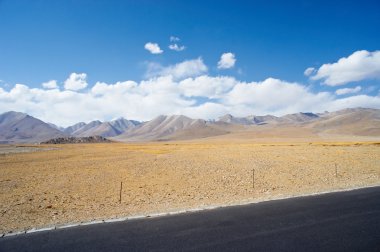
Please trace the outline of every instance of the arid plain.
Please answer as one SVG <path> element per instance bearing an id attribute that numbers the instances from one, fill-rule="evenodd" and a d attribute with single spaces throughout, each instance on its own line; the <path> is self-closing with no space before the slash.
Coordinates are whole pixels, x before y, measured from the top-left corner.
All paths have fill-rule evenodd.
<path id="1" fill-rule="evenodd" d="M 24 148 L 6 145 L 0 149 L 0 229 L 0 233 L 5 233 L 64 224 L 173 211 L 210 206 L 228 205 L 322 192 L 376 185 L 380 185 L 380 141 L 339 141 L 316 139 L 290 139 L 279 141 L 262 139 L 258 141 L 234 141 L 230 139 L 220 139 L 205 141 L 140 143 L 78 144 L 29 146 L 28 151 L 38 147 L 46 151 L 18 152 Z M 120 204 L 120 191 L 121 181 L 123 185 Z"/>

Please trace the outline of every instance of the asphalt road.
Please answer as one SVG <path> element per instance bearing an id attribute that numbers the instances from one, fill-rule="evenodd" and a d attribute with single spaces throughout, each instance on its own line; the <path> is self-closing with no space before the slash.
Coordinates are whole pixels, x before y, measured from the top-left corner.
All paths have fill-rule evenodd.
<path id="1" fill-rule="evenodd" d="M 188 250 L 207 251 L 380 251 L 380 187 L 352 191 L 266 202 L 244 206 L 231 207 L 194 213 L 113 223 L 99 224 L 0 238 L 0 251 L 150 251 L 184 251 Z"/>

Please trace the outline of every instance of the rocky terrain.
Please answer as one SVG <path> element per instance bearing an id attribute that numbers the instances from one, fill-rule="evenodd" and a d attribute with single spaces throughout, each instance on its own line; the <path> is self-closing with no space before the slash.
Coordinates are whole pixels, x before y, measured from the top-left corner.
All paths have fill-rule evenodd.
<path id="1" fill-rule="evenodd" d="M 63 137 L 51 139 L 47 141 L 41 142 L 41 144 L 68 144 L 87 143 L 110 143 L 111 141 L 101 136 L 91 136 L 89 137 Z"/>

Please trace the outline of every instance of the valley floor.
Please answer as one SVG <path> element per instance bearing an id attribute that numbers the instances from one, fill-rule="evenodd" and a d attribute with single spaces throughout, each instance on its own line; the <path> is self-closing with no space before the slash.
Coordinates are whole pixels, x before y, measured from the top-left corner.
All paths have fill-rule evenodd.
<path id="1" fill-rule="evenodd" d="M 25 153 L 9 153 L 0 155 L 0 233 L 78 222 L 171 211 L 215 205 L 239 204 L 245 202 L 266 200 L 276 198 L 375 185 L 380 185 L 380 142 L 339 141 L 293 141 L 281 141 L 256 142 L 250 141 L 204 141 L 128 144 L 119 143 L 62 145 L 44 145 L 43 148 L 55 148 L 50 150 Z M 120 204 L 120 185 L 122 181 L 123 185 Z"/>

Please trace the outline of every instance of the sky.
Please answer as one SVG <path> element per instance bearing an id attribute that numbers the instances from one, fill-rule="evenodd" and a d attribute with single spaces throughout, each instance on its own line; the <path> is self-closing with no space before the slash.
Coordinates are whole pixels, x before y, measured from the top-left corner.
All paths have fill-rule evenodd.
<path id="1" fill-rule="evenodd" d="M 26 113 L 61 126 L 68 126 L 80 121 L 111 120 L 120 117 L 143 121 L 149 120 L 161 114 L 183 114 L 193 118 L 214 119 L 228 113 L 238 116 L 273 114 L 280 116 L 288 113 L 333 111 L 351 107 L 380 108 L 380 1 L 263 1 L 173 1 L 154 1 L 46 0 L 0 0 L 0 113 L 12 110 Z"/>

